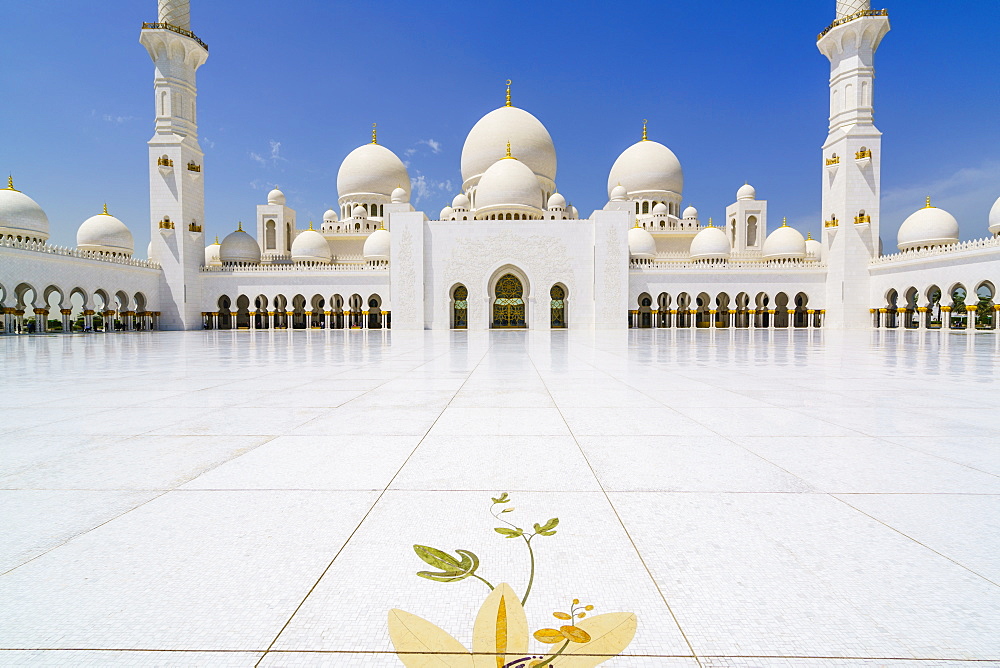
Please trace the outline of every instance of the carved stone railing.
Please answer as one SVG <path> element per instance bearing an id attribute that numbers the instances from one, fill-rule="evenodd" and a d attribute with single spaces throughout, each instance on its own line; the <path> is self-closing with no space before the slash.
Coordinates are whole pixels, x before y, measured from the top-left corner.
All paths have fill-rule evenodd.
<path id="1" fill-rule="evenodd" d="M 331 264 L 311 263 L 281 264 L 234 264 L 218 266 L 201 266 L 201 271 L 207 273 L 265 273 L 269 274 L 280 273 L 323 272 L 334 272 L 343 273 L 348 272 L 385 273 L 389 272 L 389 261 L 370 261 L 361 263 L 335 263 Z"/>
<path id="2" fill-rule="evenodd" d="M 1000 237 L 987 237 L 953 244 L 925 249 L 908 250 L 871 259 L 871 265 L 881 265 L 920 259 L 933 259 L 948 255 L 952 255 L 970 251 L 987 250 L 996 250 L 1000 253 Z"/>
<path id="3" fill-rule="evenodd" d="M 810 259 L 802 260 L 777 260 L 765 261 L 759 258 L 752 261 L 733 261 L 729 260 L 669 261 L 631 259 L 629 270 L 653 273 L 668 273 L 674 271 L 702 271 L 706 270 L 728 272 L 755 272 L 784 270 L 807 271 L 823 271 L 827 270 L 827 265 Z"/>
<path id="4" fill-rule="evenodd" d="M 200 45 L 207 51 L 209 48 L 207 44 L 200 39 L 191 31 L 169 23 L 149 23 L 143 22 L 142 27 L 143 30 L 167 30 L 192 39 Z"/>
<path id="5" fill-rule="evenodd" d="M 837 27 L 859 18 L 878 16 L 888 16 L 888 10 L 884 9 L 880 10 L 861 10 L 849 16 L 836 20 L 820 33 L 817 37 L 817 42 L 832 30 Z"/>
<path id="6" fill-rule="evenodd" d="M 161 265 L 151 260 L 144 260 L 118 255 L 111 255 L 98 252 L 81 250 L 76 248 L 56 246 L 36 242 L 14 241 L 6 239 L 0 239 L 0 249 L 7 248 L 64 256 L 130 266 L 159 269 Z"/>

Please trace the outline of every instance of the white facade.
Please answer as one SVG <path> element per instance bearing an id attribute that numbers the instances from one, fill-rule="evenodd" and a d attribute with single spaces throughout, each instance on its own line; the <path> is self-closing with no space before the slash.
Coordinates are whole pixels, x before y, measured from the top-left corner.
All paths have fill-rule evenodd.
<path id="1" fill-rule="evenodd" d="M 205 170 L 198 140 L 196 70 L 207 61 L 208 47 L 192 33 L 188 0 L 159 0 L 158 22 L 144 25 L 140 39 L 154 62 L 154 137 L 149 141 L 151 260 L 132 261 L 131 233 L 106 211 L 82 223 L 77 250 L 47 247 L 48 221 L 38 204 L 10 186 L 0 194 L 0 301 L 5 313 L 5 332 L 24 331 L 24 322 L 34 314 L 43 332 L 54 295 L 77 294 L 85 306 L 58 304 L 67 331 L 72 310 L 113 312 L 117 328 L 383 328 L 420 329 L 694 327 L 929 327 L 994 329 L 996 283 L 1000 277 L 1000 202 L 989 215 L 989 239 L 958 244 L 958 221 L 929 203 L 904 222 L 898 241 L 901 254 L 882 256 L 880 235 L 881 132 L 874 125 L 875 54 L 890 25 L 886 11 L 871 9 L 867 0 L 837 1 L 835 21 L 818 37 L 818 49 L 831 61 L 829 130 L 817 169 L 822 180 L 823 240 L 806 240 L 798 231 L 768 220 L 768 202 L 746 183 L 717 225 L 683 202 L 684 175 L 679 158 L 665 145 L 649 139 L 644 125 L 641 140 L 624 150 L 608 171 L 608 205 L 584 219 L 557 186 L 557 153 L 547 128 L 529 112 L 514 106 L 508 85 L 506 103 L 472 125 L 461 158 L 462 189 L 439 214 L 427 214 L 410 205 L 411 182 L 405 164 L 376 138 L 347 154 L 338 172 L 338 210 L 329 210 L 317 227 L 301 225 L 277 188 L 257 208 L 256 220 L 207 247 L 203 232 Z"/>

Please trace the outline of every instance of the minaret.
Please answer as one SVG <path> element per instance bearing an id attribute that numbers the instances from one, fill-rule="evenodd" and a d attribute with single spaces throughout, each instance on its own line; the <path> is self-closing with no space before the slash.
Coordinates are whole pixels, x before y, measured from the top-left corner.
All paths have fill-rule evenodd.
<path id="1" fill-rule="evenodd" d="M 824 259 L 828 265 L 826 311 L 828 328 L 860 328 L 869 325 L 869 261 L 879 254 L 881 134 L 873 122 L 874 55 L 882 39 L 890 28 L 886 10 L 871 10 L 869 0 L 837 0 L 837 17 L 833 24 L 819 35 L 817 47 L 831 62 L 829 135 L 824 145 L 821 167 L 823 171 L 822 202 L 824 222 L 823 235 Z"/>
<path id="2" fill-rule="evenodd" d="M 201 329 L 200 268 L 204 261 L 204 217 L 203 154 L 198 142 L 196 70 L 208 59 L 208 47 L 191 32 L 189 0 L 158 0 L 158 22 L 143 24 L 140 40 L 155 64 L 154 96 L 155 108 L 155 134 L 149 142 L 151 257 L 162 266 L 160 301 L 162 329 Z"/>

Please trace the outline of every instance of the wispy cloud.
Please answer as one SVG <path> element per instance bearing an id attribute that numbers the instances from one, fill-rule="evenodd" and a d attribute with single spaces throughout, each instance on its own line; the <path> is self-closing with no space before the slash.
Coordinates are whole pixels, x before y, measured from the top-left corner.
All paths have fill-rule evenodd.
<path id="1" fill-rule="evenodd" d="M 451 180 L 436 180 L 428 177 L 421 173 L 417 172 L 411 180 L 412 191 L 414 195 L 414 204 L 419 203 L 423 200 L 441 196 L 443 194 L 449 194 L 453 191 L 454 186 Z"/>
<path id="2" fill-rule="evenodd" d="M 418 140 L 417 145 L 425 145 L 430 148 L 431 152 L 435 154 L 440 154 L 442 151 L 442 147 L 441 143 L 431 138 L 424 140 Z"/>
<path id="3" fill-rule="evenodd" d="M 96 109 L 92 109 L 91 114 L 91 118 L 100 119 L 101 121 L 115 125 L 121 125 L 136 120 L 136 117 L 129 115 L 118 115 L 105 113 L 99 114 Z"/>
<path id="4" fill-rule="evenodd" d="M 281 149 L 282 143 L 274 140 L 269 140 L 269 152 L 265 155 L 253 151 L 249 152 L 249 157 L 263 167 L 281 162 L 288 162 L 281 154 Z"/>

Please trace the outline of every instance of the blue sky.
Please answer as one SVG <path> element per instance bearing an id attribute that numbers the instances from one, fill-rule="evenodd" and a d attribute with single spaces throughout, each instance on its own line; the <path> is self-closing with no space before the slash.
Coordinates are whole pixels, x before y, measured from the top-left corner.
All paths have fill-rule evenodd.
<path id="1" fill-rule="evenodd" d="M 558 151 L 558 189 L 586 215 L 605 204 L 607 173 L 618 154 L 640 137 L 642 118 L 648 118 L 650 137 L 672 147 L 685 169 L 685 204 L 697 205 L 703 219 L 720 217 L 746 179 L 769 201 L 772 227 L 784 216 L 803 232 L 820 230 L 821 145 L 826 136 L 828 63 L 815 47 L 816 34 L 834 19 L 834 0 L 598 3 L 556 0 L 544 3 L 501 1 L 415 3 L 390 0 L 362 2 L 192 0 L 193 29 L 211 48 L 210 60 L 199 72 L 199 118 L 206 173 L 206 232 L 222 236 L 250 219 L 272 185 L 282 186 L 303 227 L 336 202 L 336 174 L 344 155 L 369 139 L 371 122 L 378 122 L 380 142 L 408 161 L 418 207 L 434 215 L 460 187 L 459 158 L 464 137 L 478 118 L 503 103 L 505 78 L 512 78 L 514 103 L 536 115 L 549 129 Z M 140 22 L 156 19 L 156 0 L 10 0 L 0 35 L 0 173 L 13 172 L 17 186 L 43 205 L 52 223 L 52 243 L 73 245 L 76 227 L 108 201 L 109 209 L 132 228 L 140 256 L 149 238 L 147 142 L 153 131 L 152 64 L 138 40 Z M 989 208 L 1000 193 L 1000 57 L 995 38 L 1000 12 L 997 0 L 943 4 L 926 0 L 886 0 L 893 27 L 877 54 L 876 123 L 883 132 L 883 240 L 892 250 L 899 223 L 929 196 L 960 219 L 963 239 L 985 236 Z"/>

